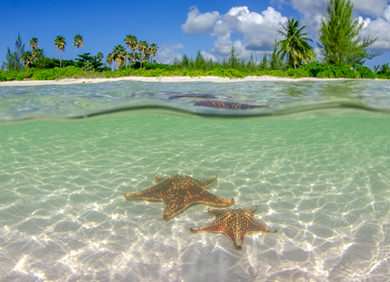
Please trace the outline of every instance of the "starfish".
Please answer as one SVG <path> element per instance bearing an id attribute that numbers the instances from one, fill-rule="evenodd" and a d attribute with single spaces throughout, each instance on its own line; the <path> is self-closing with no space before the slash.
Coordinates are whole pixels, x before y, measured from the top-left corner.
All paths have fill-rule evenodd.
<path id="1" fill-rule="evenodd" d="M 216 182 L 217 176 L 213 176 L 212 178 L 201 180 L 197 180 L 189 176 L 174 174 L 166 178 L 161 177 L 157 175 L 154 175 L 155 185 L 142 191 L 132 194 L 124 194 L 124 196 L 127 200 L 140 199 L 155 201 L 163 201 L 165 204 L 165 209 L 163 213 L 163 219 L 167 221 L 183 211 L 190 206 L 194 204 L 204 204 L 219 207 L 226 207 L 232 205 L 235 199 L 227 200 L 219 197 L 207 191 L 207 188 Z"/>
<path id="2" fill-rule="evenodd" d="M 248 210 L 244 208 L 215 210 L 207 210 L 216 217 L 215 221 L 197 228 L 191 228 L 192 233 L 205 232 L 214 232 L 223 233 L 227 235 L 232 241 L 236 249 L 242 249 L 243 240 L 247 232 L 255 232 L 274 233 L 278 230 L 270 230 L 266 225 L 255 220 L 254 215 L 256 207 Z"/>

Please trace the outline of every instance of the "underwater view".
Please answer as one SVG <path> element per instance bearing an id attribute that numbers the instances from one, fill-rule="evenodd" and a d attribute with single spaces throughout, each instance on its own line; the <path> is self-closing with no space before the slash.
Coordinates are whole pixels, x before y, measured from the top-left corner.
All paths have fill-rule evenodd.
<path id="1" fill-rule="evenodd" d="M 332 81 L 174 82 L 148 82 L 126 81 L 78 84 L 29 86 L 0 86 L 0 281 L 338 281 L 390 281 L 390 82 L 371 80 L 336 80 Z M 223 227 L 224 222 L 233 227 L 232 236 L 244 231 L 242 244 L 235 242 Z M 164 193 L 183 186 L 181 198 L 167 199 Z M 153 196 L 137 199 L 133 194 L 151 187 Z M 201 203 L 194 201 L 195 193 L 207 193 Z M 216 220 L 215 225 L 206 232 L 197 232 Z M 256 222 L 258 229 L 252 228 L 248 222 Z M 231 219 L 222 219 L 227 213 Z"/>

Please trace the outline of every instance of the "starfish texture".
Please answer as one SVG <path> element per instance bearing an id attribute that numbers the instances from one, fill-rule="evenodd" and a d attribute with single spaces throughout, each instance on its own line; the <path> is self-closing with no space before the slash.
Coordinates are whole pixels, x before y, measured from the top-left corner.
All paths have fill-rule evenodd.
<path id="1" fill-rule="evenodd" d="M 140 199 L 155 201 L 163 201 L 165 204 L 165 209 L 163 213 L 163 220 L 169 220 L 193 204 L 204 204 L 219 207 L 226 207 L 231 205 L 234 203 L 234 199 L 229 200 L 221 198 L 207 191 L 207 188 L 217 181 L 217 176 L 207 179 L 201 180 L 197 180 L 189 176 L 174 174 L 166 178 L 161 177 L 157 175 L 154 175 L 154 180 L 156 185 L 136 193 L 132 194 L 124 194 L 124 196 L 127 200 Z"/>
<path id="2" fill-rule="evenodd" d="M 245 208 L 214 210 L 209 209 L 208 211 L 216 217 L 215 221 L 197 228 L 191 228 L 192 233 L 205 232 L 214 232 L 223 233 L 227 235 L 232 241 L 236 249 L 241 250 L 243 244 L 243 240 L 247 232 L 255 232 L 274 233 L 278 230 L 270 230 L 266 225 L 255 220 L 254 215 L 256 207 L 252 209 L 245 209 Z"/>

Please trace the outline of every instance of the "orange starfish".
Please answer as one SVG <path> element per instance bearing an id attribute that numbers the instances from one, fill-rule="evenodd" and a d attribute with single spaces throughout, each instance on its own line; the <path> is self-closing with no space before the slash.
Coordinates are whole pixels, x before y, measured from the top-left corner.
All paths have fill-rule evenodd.
<path id="1" fill-rule="evenodd" d="M 155 201 L 163 201 L 166 207 L 163 213 L 163 220 L 169 220 L 193 204 L 204 204 L 219 207 L 226 207 L 232 205 L 235 199 L 227 200 L 219 197 L 207 191 L 207 188 L 216 182 L 217 176 L 215 176 L 209 179 L 197 180 L 191 177 L 183 175 L 174 174 L 166 178 L 163 178 L 157 175 L 154 175 L 155 185 L 142 191 L 132 194 L 124 194 L 124 196 L 127 200 L 140 199 Z"/>
<path id="2" fill-rule="evenodd" d="M 266 225 L 255 220 L 254 215 L 256 207 L 250 210 L 243 208 L 233 209 L 213 210 L 209 209 L 208 211 L 216 217 L 215 221 L 197 228 L 191 228 L 192 233 L 205 232 L 214 232 L 223 233 L 229 237 L 232 241 L 236 249 L 242 249 L 243 240 L 247 232 L 262 232 L 267 233 L 269 232 L 274 233 L 278 230 L 270 230 Z"/>

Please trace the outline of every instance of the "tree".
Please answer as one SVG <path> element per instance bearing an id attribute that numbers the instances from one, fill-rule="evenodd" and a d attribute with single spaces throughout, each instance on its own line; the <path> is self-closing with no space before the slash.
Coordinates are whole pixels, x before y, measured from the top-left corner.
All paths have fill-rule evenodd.
<path id="1" fill-rule="evenodd" d="M 35 61 L 43 56 L 43 50 L 38 48 L 39 42 L 38 44 L 38 39 L 35 37 L 34 37 L 29 41 L 28 45 L 32 47 L 32 51 L 27 51 L 22 58 L 24 62 L 26 68 L 30 67 L 34 61 Z"/>
<path id="2" fill-rule="evenodd" d="M 257 64 L 253 53 L 252 53 L 248 62 L 247 63 L 246 67 L 250 70 L 253 71 L 255 71 L 257 67 Z"/>
<path id="3" fill-rule="evenodd" d="M 150 58 L 152 53 L 150 45 L 148 45 L 144 52 L 145 53 L 144 60 L 146 62 L 150 62 Z"/>
<path id="4" fill-rule="evenodd" d="M 283 61 L 280 56 L 280 55 L 277 50 L 277 44 L 275 41 L 275 43 L 273 46 L 274 49 L 271 55 L 269 55 L 269 67 L 271 70 L 275 70 L 282 69 L 283 65 Z M 263 60 L 264 62 L 264 57 Z"/>
<path id="5" fill-rule="evenodd" d="M 156 43 L 152 43 L 150 46 L 150 55 L 153 57 L 155 57 L 159 48 Z"/>
<path id="6" fill-rule="evenodd" d="M 190 61 L 188 57 L 186 57 L 188 56 L 184 54 L 182 57 L 181 61 L 181 65 L 185 68 L 188 68 Z"/>
<path id="7" fill-rule="evenodd" d="M 364 58 L 371 58 L 379 54 L 368 53 L 367 48 L 376 41 L 376 38 L 372 39 L 367 37 L 362 40 L 358 35 L 363 27 L 363 23 L 359 23 L 359 19 L 353 19 L 353 6 L 350 0 L 330 0 L 327 9 L 328 15 L 323 18 L 320 33 L 319 41 L 321 42 L 320 46 L 325 62 L 336 65 L 357 64 L 364 64 Z"/>
<path id="8" fill-rule="evenodd" d="M 232 44 L 231 53 L 231 54 L 228 60 L 228 63 L 231 68 L 236 68 L 238 66 L 239 62 L 239 60 L 236 54 L 235 53 L 235 49 L 233 45 Z"/>
<path id="9" fill-rule="evenodd" d="M 299 20 L 295 20 L 294 18 L 290 18 L 286 26 L 282 24 L 283 30 L 279 30 L 279 32 L 284 38 L 277 42 L 278 54 L 281 54 L 282 61 L 287 55 L 287 64 L 295 69 L 303 63 L 307 63 L 315 58 L 314 57 L 311 46 L 309 45 L 308 41 L 313 41 L 307 37 L 307 33 L 303 32 L 306 26 L 299 27 Z"/>
<path id="10" fill-rule="evenodd" d="M 36 50 L 38 47 L 38 39 L 35 37 L 33 37 L 28 44 L 28 45 L 32 47 L 33 50 Z"/>
<path id="11" fill-rule="evenodd" d="M 264 70 L 268 68 L 268 58 L 267 54 L 264 54 L 262 61 L 260 64 L 259 68 L 262 70 Z"/>
<path id="12" fill-rule="evenodd" d="M 54 42 L 55 45 L 58 51 L 58 55 L 60 62 L 60 69 L 62 65 L 62 53 L 65 49 L 66 43 L 65 38 L 63 36 L 59 35 L 60 36 L 57 36 Z"/>
<path id="13" fill-rule="evenodd" d="M 24 62 L 24 66 L 27 68 L 29 68 L 33 62 L 34 60 L 34 56 L 32 51 L 27 51 L 22 55 L 22 59 Z"/>
<path id="14" fill-rule="evenodd" d="M 74 40 L 73 44 L 76 48 L 76 58 L 78 53 L 78 48 L 82 48 L 83 46 L 83 39 L 82 35 L 78 34 L 74 36 Z"/>
<path id="15" fill-rule="evenodd" d="M 23 43 L 19 33 L 17 39 L 15 42 L 15 51 L 11 52 L 10 48 L 8 47 L 5 61 L 2 66 L 3 69 L 8 70 L 17 71 L 23 69 L 24 65 L 23 64 L 23 56 L 25 52 L 25 44 L 23 44 Z"/>
<path id="16" fill-rule="evenodd" d="M 137 39 L 136 36 L 127 34 L 124 40 L 124 41 L 127 47 L 131 49 L 132 53 L 132 58 L 135 62 L 135 52 L 138 48 L 138 46 L 139 44 Z M 131 57 L 130 56 L 130 66 L 132 63 Z"/>
<path id="17" fill-rule="evenodd" d="M 102 58 L 102 53 L 99 53 L 95 56 L 91 56 L 90 53 L 84 53 L 79 55 L 78 54 L 77 62 L 77 66 L 83 69 L 88 71 L 100 69 L 99 68 L 104 64 L 100 62 Z"/>
<path id="18" fill-rule="evenodd" d="M 100 63 L 102 61 L 104 57 L 103 53 L 99 52 L 98 52 L 96 56 L 96 58 Z"/>
<path id="19" fill-rule="evenodd" d="M 127 57 L 128 59 L 128 54 L 124 47 L 121 45 L 116 45 L 113 50 L 107 57 L 107 62 L 110 66 L 114 61 L 116 68 L 116 70 L 118 70 L 125 64 Z"/>
<path id="20" fill-rule="evenodd" d="M 140 41 L 138 47 L 138 49 L 141 53 L 141 67 L 142 69 L 142 64 L 145 58 L 145 52 L 146 54 L 148 47 L 149 49 L 149 44 L 145 41 Z"/>
<path id="21" fill-rule="evenodd" d="M 195 69 L 201 70 L 205 70 L 206 68 L 206 61 L 201 52 L 199 51 L 198 50 L 197 55 L 194 62 Z"/>

